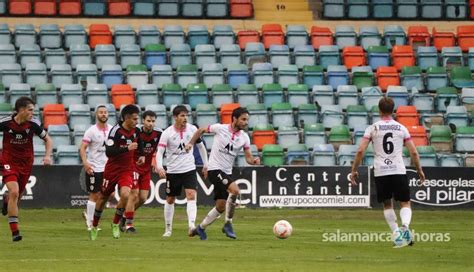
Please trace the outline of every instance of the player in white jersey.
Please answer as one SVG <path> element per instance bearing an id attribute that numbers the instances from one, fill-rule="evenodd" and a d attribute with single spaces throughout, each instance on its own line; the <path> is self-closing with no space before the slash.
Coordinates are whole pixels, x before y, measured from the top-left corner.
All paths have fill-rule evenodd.
<path id="1" fill-rule="evenodd" d="M 384 209 L 384 216 L 392 232 L 401 231 L 407 242 L 403 246 L 413 244 L 411 234 L 409 230 L 409 225 L 411 221 L 412 213 L 410 202 L 410 195 L 409 186 L 402 154 L 404 144 L 408 149 L 413 163 L 416 168 L 421 184 L 426 179 L 420 163 L 419 155 L 407 129 L 401 124 L 392 119 L 392 115 L 394 108 L 394 103 L 392 99 L 388 97 L 380 98 L 378 106 L 382 121 L 381 120 L 368 127 L 361 142 L 352 166 L 351 181 L 352 185 L 357 185 L 356 180 L 358 176 L 357 170 L 362 160 L 364 153 L 370 142 L 372 142 L 375 157 L 374 164 L 374 175 L 378 202 L 383 203 Z M 393 208 L 393 199 L 400 202 L 400 213 L 402 228 L 398 229 L 397 217 Z"/>
<path id="2" fill-rule="evenodd" d="M 206 240 L 207 236 L 205 229 L 217 219 L 225 210 L 225 223 L 222 230 L 228 238 L 236 239 L 236 235 L 233 230 L 232 223 L 237 197 L 240 193 L 239 188 L 232 177 L 232 168 L 236 157 L 241 149 L 244 149 L 246 161 L 251 165 L 259 165 L 261 160 L 257 157 L 253 157 L 250 151 L 250 140 L 248 134 L 243 131 L 247 126 L 249 118 L 248 111 L 244 108 L 239 107 L 232 112 L 232 124 L 214 124 L 207 127 L 199 129 L 187 145 L 185 149 L 190 150 L 195 141 L 199 139 L 203 133 L 215 133 L 214 141 L 211 150 L 208 166 L 208 173 L 209 179 L 214 186 L 214 191 L 216 204 L 215 206 L 193 232 L 193 235 L 199 235 L 201 240 Z"/>
<path id="3" fill-rule="evenodd" d="M 192 125 L 187 123 L 188 110 L 182 105 L 178 105 L 173 110 L 173 116 L 175 124 L 167 128 L 161 135 L 156 156 L 157 170 L 160 178 L 166 178 L 166 201 L 164 207 L 165 229 L 164 237 L 169 237 L 172 233 L 172 224 L 174 213 L 174 205 L 176 197 L 180 195 L 184 186 L 187 203 L 187 211 L 189 231 L 189 236 L 195 227 L 195 222 L 197 214 L 196 196 L 197 184 L 196 167 L 193 152 L 188 153 L 185 149 L 186 142 L 187 144 L 198 129 Z M 204 144 L 200 141 L 197 146 L 203 161 L 203 174 L 207 169 L 207 153 Z M 167 168 L 165 172 L 163 165 L 163 155 L 166 150 L 166 166 Z"/>
<path id="4" fill-rule="evenodd" d="M 104 168 L 107 161 L 107 157 L 105 153 L 105 142 L 112 127 L 108 122 L 108 112 L 106 106 L 101 104 L 96 106 L 96 124 L 92 126 L 85 132 L 80 149 L 80 155 L 82 160 L 85 173 L 85 177 L 81 177 L 81 185 L 86 192 L 89 193 L 89 199 L 87 203 L 86 210 L 84 215 L 88 229 L 90 230 L 94 214 L 95 204 L 102 186 Z"/>

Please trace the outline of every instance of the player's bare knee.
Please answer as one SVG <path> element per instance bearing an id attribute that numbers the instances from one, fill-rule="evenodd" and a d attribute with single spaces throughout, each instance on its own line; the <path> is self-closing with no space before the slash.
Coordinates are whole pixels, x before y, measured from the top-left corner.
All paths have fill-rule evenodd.
<path id="1" fill-rule="evenodd" d="M 175 197 L 167 197 L 166 200 L 167 203 L 170 204 L 170 205 L 175 203 Z"/>
<path id="2" fill-rule="evenodd" d="M 11 190 L 13 191 L 9 191 L 8 195 L 11 200 L 17 200 L 19 198 L 19 194 L 20 195 L 18 190 Z"/>
<path id="3" fill-rule="evenodd" d="M 216 209 L 219 213 L 223 213 L 225 211 L 226 201 L 227 200 L 220 200 L 220 199 L 216 201 Z"/>
<path id="4" fill-rule="evenodd" d="M 400 203 L 400 207 L 403 208 L 410 208 L 411 204 L 410 201 L 401 201 Z"/>
<path id="5" fill-rule="evenodd" d="M 195 200 L 196 198 L 196 191 L 194 190 L 186 190 L 186 199 L 189 200 Z"/>
<path id="6" fill-rule="evenodd" d="M 392 209 L 393 207 L 392 200 L 387 200 L 383 202 L 384 209 Z"/>

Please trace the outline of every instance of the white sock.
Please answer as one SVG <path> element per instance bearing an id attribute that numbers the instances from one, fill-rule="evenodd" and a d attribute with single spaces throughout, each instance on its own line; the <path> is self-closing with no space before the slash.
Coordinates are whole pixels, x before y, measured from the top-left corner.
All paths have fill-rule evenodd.
<path id="1" fill-rule="evenodd" d="M 214 207 L 215 208 L 211 209 L 200 225 L 204 230 L 207 226 L 208 226 L 212 224 L 214 221 L 220 217 L 221 213 L 217 211 L 218 210 Z"/>
<path id="2" fill-rule="evenodd" d="M 87 224 L 88 226 L 92 226 L 92 223 L 94 215 L 96 203 L 90 200 L 88 200 L 86 208 L 86 212 L 87 216 L 86 221 L 87 219 Z"/>
<path id="3" fill-rule="evenodd" d="M 411 221 L 412 213 L 412 212 L 411 208 L 407 208 L 405 207 L 400 209 L 400 214 L 402 225 L 404 225 L 408 227 Z"/>
<path id="4" fill-rule="evenodd" d="M 196 200 L 188 200 L 187 203 L 187 208 L 188 224 L 189 228 L 194 228 L 195 226 L 195 222 L 197 214 L 197 209 Z"/>
<path id="5" fill-rule="evenodd" d="M 172 230 L 172 225 L 174 213 L 174 204 L 169 204 L 166 202 L 165 201 L 164 208 L 164 213 L 166 230 Z"/>
<path id="6" fill-rule="evenodd" d="M 229 194 L 229 195 L 226 202 L 225 212 L 225 222 L 232 222 L 232 218 L 233 218 L 236 205 L 236 203 L 237 195 Z"/>
<path id="7" fill-rule="evenodd" d="M 397 221 L 397 217 L 395 212 L 393 208 L 391 209 L 384 209 L 384 216 L 386 220 L 386 221 L 390 228 L 393 233 L 398 227 Z"/>

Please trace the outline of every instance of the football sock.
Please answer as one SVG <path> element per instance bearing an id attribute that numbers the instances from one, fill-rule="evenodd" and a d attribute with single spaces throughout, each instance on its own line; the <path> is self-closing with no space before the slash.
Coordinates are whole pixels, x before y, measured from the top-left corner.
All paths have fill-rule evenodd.
<path id="1" fill-rule="evenodd" d="M 412 213 L 412 212 L 411 208 L 407 208 L 405 207 L 400 209 L 400 214 L 402 225 L 404 225 L 408 227 L 411 221 Z"/>
<path id="2" fill-rule="evenodd" d="M 205 228 L 213 223 L 216 219 L 220 217 L 221 213 L 217 211 L 218 210 L 214 207 L 215 208 L 211 209 L 200 225 L 201 227 L 201 228 L 205 229 Z"/>
<path id="3" fill-rule="evenodd" d="M 390 228 L 393 233 L 398 227 L 397 221 L 397 217 L 395 212 L 393 208 L 391 209 L 384 209 L 384 216 L 386 220 L 386 221 Z"/>
<path id="4" fill-rule="evenodd" d="M 113 219 L 113 223 L 116 224 L 118 224 L 123 216 L 125 209 L 126 208 L 117 208 L 116 211 L 115 215 Z"/>
<path id="5" fill-rule="evenodd" d="M 188 223 L 188 227 L 190 228 L 194 228 L 195 226 L 195 222 L 197 214 L 197 209 L 196 200 L 188 200 L 187 203 L 187 209 Z"/>
<path id="6" fill-rule="evenodd" d="M 92 226 L 93 217 L 94 217 L 95 206 L 95 202 L 88 200 L 86 208 L 87 220 L 87 222 L 88 226 Z"/>
<path id="7" fill-rule="evenodd" d="M 133 225 L 134 212 L 132 211 L 130 212 L 125 212 L 126 224 L 127 228 L 128 227 L 134 226 Z"/>
<path id="8" fill-rule="evenodd" d="M 17 216 L 9 216 L 8 219 L 10 229 L 13 235 L 14 234 L 17 232 L 18 232 L 18 227 L 19 221 Z"/>
<path id="9" fill-rule="evenodd" d="M 225 222 L 232 222 L 232 218 L 233 218 L 236 205 L 236 203 L 237 195 L 229 194 L 228 198 L 227 199 L 225 210 Z"/>
<path id="10" fill-rule="evenodd" d="M 92 226 L 95 227 L 99 226 L 98 225 L 103 211 L 97 210 L 95 210 L 93 220 Z"/>
<path id="11" fill-rule="evenodd" d="M 174 213 L 174 204 L 170 204 L 166 202 L 165 201 L 164 208 L 164 214 L 165 220 L 166 230 L 170 230 L 172 229 L 172 225 Z"/>

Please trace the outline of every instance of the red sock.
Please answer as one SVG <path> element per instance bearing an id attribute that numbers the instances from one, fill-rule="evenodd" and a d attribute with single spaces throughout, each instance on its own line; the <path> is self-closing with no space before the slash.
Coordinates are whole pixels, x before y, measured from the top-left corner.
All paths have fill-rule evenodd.
<path id="1" fill-rule="evenodd" d="M 118 224 L 123 216 L 124 210 L 126 209 L 122 208 L 117 208 L 116 211 L 113 221 L 113 224 Z"/>
<path id="2" fill-rule="evenodd" d="M 14 233 L 18 232 L 18 223 L 19 225 L 18 217 L 16 216 L 10 216 L 9 218 L 8 216 L 9 226 L 10 228 L 12 233 Z"/>
<path id="3" fill-rule="evenodd" d="M 125 212 L 126 224 L 128 226 L 133 226 L 133 224 L 134 212 L 132 211 L 130 212 Z"/>

